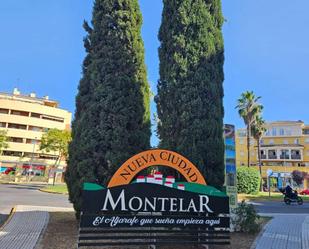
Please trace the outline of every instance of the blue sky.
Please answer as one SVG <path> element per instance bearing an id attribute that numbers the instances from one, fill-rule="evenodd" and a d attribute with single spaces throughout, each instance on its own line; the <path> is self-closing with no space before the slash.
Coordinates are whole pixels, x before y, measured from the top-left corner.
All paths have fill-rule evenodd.
<path id="1" fill-rule="evenodd" d="M 309 19 L 308 11 L 309 7 L 309 0 L 288 1 L 284 0 L 223 0 L 223 12 L 226 20 L 223 30 L 225 42 L 225 80 L 224 84 L 225 92 L 224 102 L 225 108 L 225 122 L 234 124 L 238 127 L 243 127 L 243 123 L 234 108 L 238 97 L 244 90 L 252 90 L 261 97 L 264 105 L 264 118 L 269 121 L 274 120 L 302 120 L 309 124 L 308 100 L 309 86 L 308 66 L 309 62 L 309 33 L 308 29 Z M 14 87 L 18 87 L 23 93 L 36 92 L 38 96 L 48 95 L 53 99 L 59 100 L 61 107 L 74 112 L 77 87 L 81 74 L 81 64 L 85 54 L 82 39 L 85 34 L 82 28 L 83 19 L 90 20 L 93 0 L 55 0 L 51 1 L 33 0 L 0 0 L 0 30 L 1 34 L 0 47 L 0 92 L 11 92 Z M 158 77 L 158 64 L 157 49 L 159 45 L 157 35 L 161 19 L 162 0 L 139 0 L 144 20 L 142 35 L 144 39 L 148 78 L 153 90 L 156 91 L 156 84 Z M 157 143 L 154 136 L 153 143 Z"/>

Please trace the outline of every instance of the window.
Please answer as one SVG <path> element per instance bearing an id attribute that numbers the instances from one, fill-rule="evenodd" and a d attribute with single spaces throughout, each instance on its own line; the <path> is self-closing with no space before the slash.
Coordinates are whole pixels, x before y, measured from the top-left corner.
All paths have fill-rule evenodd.
<path id="1" fill-rule="evenodd" d="M 37 131 L 42 132 L 43 130 L 43 128 L 41 127 L 31 126 L 30 125 L 28 130 L 35 131 Z"/>
<path id="2" fill-rule="evenodd" d="M 11 142 L 19 143 L 23 143 L 23 138 L 15 137 L 10 137 L 9 140 Z"/>
<path id="3" fill-rule="evenodd" d="M 244 139 L 242 138 L 239 139 L 239 144 L 243 145 L 244 143 Z"/>
<path id="4" fill-rule="evenodd" d="M 285 139 L 283 142 L 283 144 L 288 144 L 288 140 Z"/>
<path id="5" fill-rule="evenodd" d="M 11 110 L 11 115 L 27 116 L 29 116 L 29 112 L 15 110 Z"/>
<path id="6" fill-rule="evenodd" d="M 274 144 L 274 140 L 272 139 L 270 139 L 269 142 L 270 145 L 273 145 Z"/>
<path id="7" fill-rule="evenodd" d="M 37 153 L 25 152 L 24 155 L 24 157 L 32 158 L 37 157 L 40 155 Z"/>
<path id="8" fill-rule="evenodd" d="M 244 152 L 242 151 L 240 151 L 240 156 L 244 156 Z"/>
<path id="9" fill-rule="evenodd" d="M 281 159 L 290 159 L 289 150 L 281 150 L 280 160 Z"/>
<path id="10" fill-rule="evenodd" d="M 40 140 L 32 139 L 26 139 L 26 143 L 29 144 L 39 144 L 40 142 Z"/>
<path id="11" fill-rule="evenodd" d="M 40 154 L 39 158 L 43 159 L 52 160 L 56 160 L 57 158 L 57 156 L 50 155 L 46 154 Z"/>
<path id="12" fill-rule="evenodd" d="M 305 135 L 309 135 L 309 129 L 303 129 L 303 134 Z"/>
<path id="13" fill-rule="evenodd" d="M 305 141 L 306 144 L 309 144 L 309 138 L 306 138 Z"/>
<path id="14" fill-rule="evenodd" d="M 291 150 L 291 159 L 296 159 L 297 160 L 301 159 L 301 157 L 300 150 Z"/>
<path id="15" fill-rule="evenodd" d="M 272 128 L 272 136 L 276 136 L 276 128 Z"/>
<path id="16" fill-rule="evenodd" d="M 16 151 L 8 151 L 4 150 L 3 153 L 4 156 L 10 156 L 21 157 L 22 156 L 22 152 Z"/>
<path id="17" fill-rule="evenodd" d="M 41 116 L 40 114 L 36 113 L 31 113 L 31 117 L 38 118 L 42 117 Z"/>
<path id="18" fill-rule="evenodd" d="M 238 137 L 246 137 L 246 130 L 238 130 L 237 133 Z"/>
<path id="19" fill-rule="evenodd" d="M 8 114 L 9 112 L 9 110 L 7 109 L 0 108 L 0 114 Z"/>
<path id="20" fill-rule="evenodd" d="M 18 129 L 22 129 L 26 130 L 27 128 L 27 126 L 25 125 L 19 124 L 9 123 L 8 126 L 8 128 Z"/>
<path id="21" fill-rule="evenodd" d="M 299 139 L 298 138 L 294 140 L 294 144 L 299 144 Z"/>
<path id="22" fill-rule="evenodd" d="M 59 122 L 63 123 L 64 121 L 64 119 L 63 118 L 59 118 L 57 117 L 44 115 L 44 117 L 42 114 L 42 119 L 53 121 Z"/>
<path id="23" fill-rule="evenodd" d="M 283 136 L 284 134 L 284 129 L 282 128 L 281 127 L 279 132 L 280 136 Z"/>
<path id="24" fill-rule="evenodd" d="M 260 152 L 261 156 L 261 159 L 266 159 L 266 154 L 265 150 L 261 150 Z"/>
<path id="25" fill-rule="evenodd" d="M 262 138 L 260 141 L 260 145 L 264 145 L 264 140 Z"/>
<path id="26" fill-rule="evenodd" d="M 0 127 L 6 128 L 4 127 L 6 127 L 6 123 L 4 122 L 0 122 Z"/>
<path id="27" fill-rule="evenodd" d="M 268 159 L 277 159 L 276 150 L 268 150 Z"/>

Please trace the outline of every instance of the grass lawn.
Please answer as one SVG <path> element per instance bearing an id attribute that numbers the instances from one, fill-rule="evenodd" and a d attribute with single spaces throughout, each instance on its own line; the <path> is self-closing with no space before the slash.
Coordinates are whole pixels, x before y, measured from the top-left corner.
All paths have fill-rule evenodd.
<path id="1" fill-rule="evenodd" d="M 247 201 L 282 201 L 283 199 L 283 194 L 278 192 L 271 192 L 269 198 L 269 193 L 267 192 L 259 192 L 259 193 L 255 195 L 249 194 L 238 194 L 238 201 L 246 200 Z M 305 201 L 307 201 L 309 200 L 309 196 L 298 195 Z"/>
<path id="2" fill-rule="evenodd" d="M 72 249 L 77 247 L 78 225 L 73 212 L 54 212 L 50 214 L 49 223 L 39 243 L 36 248 L 39 249 Z M 249 249 L 258 234 L 236 233 L 231 233 L 231 245 L 222 246 L 224 245 L 210 247 L 216 249 Z M 184 246 L 178 245 L 173 245 L 171 246 L 157 246 L 158 249 L 190 249 L 197 248 L 201 249 L 205 247 Z M 261 225 L 264 226 L 268 222 L 270 218 L 266 218 L 262 217 L 260 220 Z M 139 249 L 149 248 L 140 246 Z M 119 249 L 119 247 L 116 248 Z"/>
<path id="3" fill-rule="evenodd" d="M 48 185 L 42 188 L 41 191 L 43 191 L 55 193 L 64 194 L 68 194 L 68 192 L 67 185 L 65 184 L 60 184 L 62 185 L 58 185 L 52 186 L 54 185 Z"/>

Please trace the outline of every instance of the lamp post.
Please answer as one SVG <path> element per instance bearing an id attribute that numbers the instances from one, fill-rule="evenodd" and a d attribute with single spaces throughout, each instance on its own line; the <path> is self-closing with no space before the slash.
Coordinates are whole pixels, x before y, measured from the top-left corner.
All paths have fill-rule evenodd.
<path id="1" fill-rule="evenodd" d="M 32 172 L 33 168 L 33 163 L 34 155 L 35 147 L 37 139 L 37 138 L 36 136 L 34 140 L 32 140 L 32 142 L 33 146 L 31 158 L 29 174 L 29 181 L 30 179 L 30 173 Z"/>

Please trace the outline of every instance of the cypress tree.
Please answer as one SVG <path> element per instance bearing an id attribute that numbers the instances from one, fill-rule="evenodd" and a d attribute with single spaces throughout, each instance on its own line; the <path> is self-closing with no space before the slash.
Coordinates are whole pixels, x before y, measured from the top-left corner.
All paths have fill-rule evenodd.
<path id="1" fill-rule="evenodd" d="M 146 69 L 144 61 L 144 49 L 141 34 L 142 17 L 137 0 L 96 0 L 94 4 L 92 21 L 92 25 L 84 24 L 87 35 L 84 40 L 84 44 L 87 54 L 83 63 L 83 75 L 80 81 L 76 101 L 76 109 L 75 116 L 72 126 L 72 141 L 69 147 L 69 156 L 66 180 L 69 191 L 69 198 L 78 214 L 81 206 L 81 187 L 84 182 L 96 182 L 102 184 L 107 184 L 110 178 L 120 165 L 131 156 L 150 147 L 150 120 L 149 99 L 150 91 L 146 76 Z"/>
<path id="2" fill-rule="evenodd" d="M 158 127 L 158 132 L 161 147 L 173 150 L 186 156 L 197 166 L 205 177 L 208 184 L 216 186 L 222 186 L 224 179 L 224 155 L 223 122 L 224 111 L 223 106 L 223 85 L 224 75 L 223 71 L 224 55 L 223 39 L 221 30 L 223 22 L 220 0 L 164 0 L 164 5 L 159 36 L 161 44 L 159 48 L 160 68 L 160 78 L 158 84 L 158 93 L 156 99 L 159 122 Z"/>

